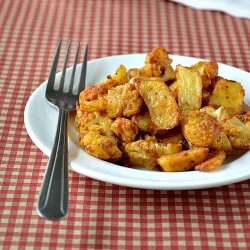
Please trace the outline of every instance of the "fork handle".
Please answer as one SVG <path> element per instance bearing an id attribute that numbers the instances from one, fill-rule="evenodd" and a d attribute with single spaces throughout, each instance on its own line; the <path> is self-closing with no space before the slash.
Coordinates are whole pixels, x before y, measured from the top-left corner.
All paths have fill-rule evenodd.
<path id="1" fill-rule="evenodd" d="M 40 216 L 50 220 L 59 220 L 67 215 L 68 207 L 68 150 L 67 127 L 67 115 L 68 111 L 60 107 L 59 110 L 59 115 L 58 122 L 54 144 L 52 150 L 47 167 L 45 175 L 40 193 L 37 206 L 37 210 Z"/>

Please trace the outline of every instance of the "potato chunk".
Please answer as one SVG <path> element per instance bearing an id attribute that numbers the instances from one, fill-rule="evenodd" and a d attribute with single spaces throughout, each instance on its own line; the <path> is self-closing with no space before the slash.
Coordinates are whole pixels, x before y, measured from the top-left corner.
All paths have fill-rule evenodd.
<path id="1" fill-rule="evenodd" d="M 158 129 L 164 129 L 168 130 L 178 125 L 180 117 L 179 110 L 177 104 L 168 87 L 163 81 L 153 80 L 143 80 L 138 78 L 134 81 L 136 82 L 136 86 L 139 92 L 147 106 L 153 123 L 157 126 Z"/>
<path id="2" fill-rule="evenodd" d="M 114 162 L 118 160 L 122 155 L 122 153 L 117 146 L 117 143 L 114 137 L 110 136 L 101 135 L 99 132 L 95 131 L 89 131 L 88 133 L 82 136 L 80 136 L 79 140 L 79 144 L 84 147 L 85 151 L 89 154 L 98 158 L 105 160 L 109 160 Z"/>
<path id="3" fill-rule="evenodd" d="M 130 117 L 135 114 L 139 113 L 142 105 L 143 101 L 139 94 L 139 92 L 135 89 L 134 89 L 132 84 L 128 83 L 126 83 L 126 84 L 115 87 L 109 90 L 107 96 L 106 95 L 107 103 L 107 108 L 106 110 L 109 117 L 111 118 L 122 117 L 120 116 Z"/>
<path id="4" fill-rule="evenodd" d="M 202 162 L 207 158 L 209 149 L 207 148 L 195 148 L 193 149 L 192 149 L 176 153 L 162 156 L 157 159 L 158 164 L 161 166 L 164 171 L 169 172 L 177 172 L 186 171 L 191 169 L 198 164 Z"/>
<path id="5" fill-rule="evenodd" d="M 224 160 L 226 156 L 226 153 L 223 151 L 212 151 L 214 152 L 209 152 L 207 160 L 203 162 L 198 165 L 195 166 L 195 170 L 204 171 L 211 171 L 216 169 L 222 166 Z"/>
<path id="6" fill-rule="evenodd" d="M 174 153 L 179 152 L 183 149 L 182 148 L 181 144 L 172 144 L 164 145 L 150 140 L 144 141 L 146 140 L 139 140 L 125 145 L 125 151 L 128 155 L 132 166 L 137 166 L 144 167 L 148 169 L 154 169 L 157 165 L 157 158 L 161 156 L 162 155 Z"/>
<path id="7" fill-rule="evenodd" d="M 190 111 L 187 115 L 183 117 L 182 124 L 182 130 L 184 135 L 190 146 L 199 147 L 209 147 L 218 135 L 220 130 L 219 124 L 217 120 L 217 119 L 210 115 L 205 112 L 202 112 L 198 110 L 194 111 Z"/>
<path id="8" fill-rule="evenodd" d="M 138 129 L 135 123 L 134 124 L 131 120 L 124 118 L 117 118 L 111 125 L 110 129 L 115 133 L 118 138 L 124 142 L 128 142 L 126 143 L 132 142 L 134 141 L 138 133 Z"/>
<path id="9" fill-rule="evenodd" d="M 176 70 L 176 76 L 178 84 L 178 104 L 181 111 L 190 110 L 197 110 L 201 108 L 202 102 L 202 79 L 200 74 L 195 70 L 191 68 L 182 66 L 181 65 L 177 65 Z"/>
<path id="10" fill-rule="evenodd" d="M 228 80 L 221 78 L 216 83 L 211 97 L 209 101 L 209 105 L 216 107 L 220 107 L 221 106 L 225 107 L 230 115 L 240 114 L 240 113 L 242 109 L 244 96 L 244 90 L 240 83 L 233 81 Z"/>

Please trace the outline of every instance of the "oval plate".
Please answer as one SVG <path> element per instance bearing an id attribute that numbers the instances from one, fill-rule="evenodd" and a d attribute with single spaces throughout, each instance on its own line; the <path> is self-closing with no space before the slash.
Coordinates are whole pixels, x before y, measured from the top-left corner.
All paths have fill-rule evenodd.
<path id="1" fill-rule="evenodd" d="M 173 173 L 150 171 L 139 169 L 134 169 L 121 166 L 98 159 L 89 155 L 73 141 L 77 136 L 76 132 L 73 127 L 73 119 L 69 119 L 69 131 L 70 135 L 69 144 L 69 165 L 74 172 L 102 181 L 114 184 L 137 188 L 168 190 L 176 190 L 199 189 L 219 186 L 239 182 L 250 178 L 250 170 L 249 166 L 250 158 L 250 151 L 234 158 L 227 159 L 223 166 L 219 169 L 211 172 L 204 172 L 194 171 Z M 40 150 L 49 156 L 50 154 L 55 134 L 57 119 L 58 117 L 57 110 L 48 103 L 45 98 L 45 94 L 46 82 L 44 82 L 33 92 L 26 105 L 24 115 L 25 126 L 30 137 Z M 116 69 L 120 64 L 124 64 L 128 68 L 141 67 L 144 63 L 146 54 L 132 54 L 128 55 L 113 56 L 94 60 L 88 62 L 86 85 L 94 84 L 106 78 L 107 75 L 114 73 Z M 231 66 L 219 63 L 219 75 L 228 79 L 238 81 L 243 85 L 246 94 L 245 99 L 245 104 L 249 107 L 250 99 L 250 84 L 249 86 L 250 73 L 244 71 Z M 204 59 L 173 55 L 169 55 L 173 60 L 173 69 L 178 63 L 186 66 L 190 66 Z M 79 78 L 80 70 L 79 64 L 75 76 Z M 67 70 L 66 79 L 70 76 L 71 68 Z M 61 74 L 59 72 L 56 77 L 57 83 Z"/>

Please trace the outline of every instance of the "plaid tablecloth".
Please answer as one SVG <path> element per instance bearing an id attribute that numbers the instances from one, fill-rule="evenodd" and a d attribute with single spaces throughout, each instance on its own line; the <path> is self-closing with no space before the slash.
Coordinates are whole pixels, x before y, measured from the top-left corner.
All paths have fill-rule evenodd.
<path id="1" fill-rule="evenodd" d="M 250 249 L 250 180 L 221 187 L 202 190 L 176 191 L 160 191 L 133 189 L 101 182 L 79 175 L 70 170 L 70 210 L 67 218 L 57 222 L 46 221 L 38 216 L 35 208 L 38 195 L 48 158 L 33 144 L 26 132 L 23 117 L 25 104 L 32 93 L 47 77 L 59 36 L 76 44 L 80 40 L 82 44 L 89 43 L 89 59 L 118 54 L 149 52 L 152 48 L 160 46 L 167 48 L 170 53 L 210 59 L 232 65 L 250 72 L 250 20 L 237 18 L 215 11 L 201 11 L 163 0 L 114 1 L 104 0 L 52 0 L 0 0 L 0 7 L 0 133 L 1 138 L 0 151 L 0 248 L 5 249 L 57 249 L 224 249 Z"/>

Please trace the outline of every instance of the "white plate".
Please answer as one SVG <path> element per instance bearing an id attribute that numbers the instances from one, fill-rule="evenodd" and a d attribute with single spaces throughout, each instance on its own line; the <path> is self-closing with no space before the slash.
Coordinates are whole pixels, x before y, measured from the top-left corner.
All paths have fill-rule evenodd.
<path id="1" fill-rule="evenodd" d="M 250 158 L 250 151 L 233 159 L 227 160 L 223 167 L 218 170 L 206 173 L 206 172 L 193 171 L 176 173 L 158 172 L 129 168 L 109 163 L 90 156 L 83 151 L 79 146 L 74 143 L 69 139 L 69 164 L 72 170 L 83 175 L 106 182 L 130 187 L 151 189 L 170 190 L 198 189 L 219 186 L 239 182 L 250 178 L 250 170 L 249 166 Z M 33 92 L 26 105 L 24 114 L 25 126 L 30 137 L 40 150 L 49 156 L 52 147 L 56 126 L 58 116 L 57 111 L 53 106 L 49 105 L 45 98 L 45 93 L 46 81 Z M 112 74 L 120 64 L 124 64 L 127 68 L 140 67 L 144 64 L 145 54 L 134 54 L 130 55 L 125 55 L 108 57 L 94 60 L 88 62 L 88 66 L 86 84 L 88 85 L 96 83 L 105 78 L 108 74 Z M 249 107 L 250 99 L 250 84 L 249 86 L 250 73 L 244 71 L 224 64 L 219 64 L 219 75 L 229 79 L 241 82 L 244 87 L 246 95 L 245 102 Z M 178 64 L 189 66 L 203 59 L 186 57 L 182 56 L 170 55 L 173 60 L 173 68 Z M 79 76 L 80 65 L 78 65 L 76 76 Z M 70 122 L 69 127 L 73 132 L 72 122 Z M 72 70 L 68 69 L 66 78 Z M 56 81 L 61 74 L 57 74 Z"/>

